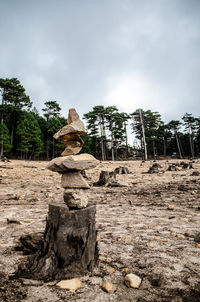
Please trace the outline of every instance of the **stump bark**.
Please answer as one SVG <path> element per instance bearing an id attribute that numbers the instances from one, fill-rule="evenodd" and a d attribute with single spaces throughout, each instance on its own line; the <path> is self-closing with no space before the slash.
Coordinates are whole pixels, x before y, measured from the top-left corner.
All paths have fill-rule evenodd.
<path id="1" fill-rule="evenodd" d="M 46 227 L 44 235 L 44 240 L 39 251 L 29 259 L 29 263 L 25 265 L 21 265 L 18 270 L 18 275 L 39 279 L 42 279 L 46 281 L 57 279 L 70 278 L 76 277 L 92 271 L 98 259 L 98 251 L 96 238 L 95 217 L 96 209 L 95 205 L 83 209 L 73 210 L 69 210 L 65 205 L 57 205 L 51 204 L 49 207 L 49 211 L 46 223 Z"/>

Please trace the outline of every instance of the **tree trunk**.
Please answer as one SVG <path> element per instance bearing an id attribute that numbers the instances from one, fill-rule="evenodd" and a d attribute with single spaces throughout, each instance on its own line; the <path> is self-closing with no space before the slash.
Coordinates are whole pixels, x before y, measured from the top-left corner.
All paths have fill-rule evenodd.
<path id="1" fill-rule="evenodd" d="M 128 145 L 128 140 L 127 131 L 127 127 L 126 123 L 124 123 L 125 135 L 126 149 L 126 160 L 128 157 L 128 152 L 129 154 Z"/>
<path id="2" fill-rule="evenodd" d="M 163 138 L 163 150 L 164 148 L 163 153 L 164 157 L 166 157 L 166 140 L 164 136 Z"/>
<path id="3" fill-rule="evenodd" d="M 156 156 L 157 158 L 156 153 L 155 143 L 154 138 L 152 142 L 153 146 L 153 154 L 154 160 L 156 160 Z"/>
<path id="4" fill-rule="evenodd" d="M 190 143 L 191 155 L 194 160 L 195 155 L 194 152 L 193 134 L 191 130 L 190 128 L 189 133 L 189 139 Z"/>
<path id="5" fill-rule="evenodd" d="M 11 138 L 10 141 L 11 145 L 13 145 L 14 131 L 14 124 L 12 124 L 11 134 Z"/>
<path id="6" fill-rule="evenodd" d="M 95 217 L 96 209 L 95 205 L 83 209 L 73 210 L 69 210 L 66 205 L 62 205 L 50 204 L 48 216 L 46 223 L 46 227 L 44 235 L 44 240 L 39 251 L 35 255 L 31 257 L 26 265 L 22 264 L 20 265 L 16 274 L 19 276 L 23 276 L 33 278 L 46 280 L 73 278 L 84 274 L 89 271 L 91 272 L 97 262 L 98 256 L 98 251 L 96 239 Z"/>
<path id="7" fill-rule="evenodd" d="M 178 136 L 177 131 L 175 131 L 175 136 L 177 144 L 179 155 L 180 159 L 182 159 L 182 155 L 181 151 L 180 144 Z"/>
<path id="8" fill-rule="evenodd" d="M 140 116 L 140 120 L 142 129 L 143 142 L 144 148 L 144 160 L 146 161 L 148 159 L 147 154 L 147 147 L 145 135 L 144 123 L 141 110 L 139 112 Z"/>

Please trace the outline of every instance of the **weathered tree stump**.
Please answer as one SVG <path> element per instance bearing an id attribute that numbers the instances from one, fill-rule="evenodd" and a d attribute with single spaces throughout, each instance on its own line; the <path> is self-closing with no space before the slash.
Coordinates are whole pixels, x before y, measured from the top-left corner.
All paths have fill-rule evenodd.
<path id="1" fill-rule="evenodd" d="M 101 171 L 100 173 L 99 180 L 95 183 L 93 184 L 96 186 L 102 186 L 108 184 L 117 182 L 116 181 L 116 173 L 112 171 L 113 172 L 105 171 Z"/>
<path id="2" fill-rule="evenodd" d="M 117 168 L 115 168 L 114 173 L 119 174 L 130 174 L 130 172 L 128 168 L 126 167 L 121 166 Z"/>
<path id="3" fill-rule="evenodd" d="M 28 264 L 22 265 L 18 268 L 17 274 L 23 276 L 39 279 L 42 279 L 46 281 L 50 280 L 76 277 L 93 270 L 98 258 L 98 251 L 96 239 L 95 217 L 96 209 L 95 205 L 81 209 L 70 211 L 65 205 L 57 205 L 51 204 L 49 207 L 49 211 L 46 223 L 46 227 L 44 235 L 44 240 L 39 251 L 29 259 Z"/>

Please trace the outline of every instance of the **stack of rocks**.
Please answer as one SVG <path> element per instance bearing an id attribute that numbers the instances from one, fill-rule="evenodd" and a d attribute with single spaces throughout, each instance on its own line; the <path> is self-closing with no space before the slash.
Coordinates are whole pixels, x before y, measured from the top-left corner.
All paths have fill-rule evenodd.
<path id="1" fill-rule="evenodd" d="M 83 208 L 87 206 L 88 202 L 88 196 L 87 191 L 90 187 L 86 180 L 82 175 L 81 172 L 87 169 L 93 168 L 100 162 L 91 155 L 89 154 L 81 154 L 77 155 L 80 151 L 84 143 L 80 136 L 86 134 L 87 132 L 75 109 L 70 109 L 67 122 L 69 123 L 65 126 L 54 135 L 54 138 L 63 141 L 66 148 L 61 155 L 63 156 L 51 160 L 46 167 L 52 171 L 57 172 L 62 174 L 61 181 L 62 187 L 65 188 L 64 193 L 64 200 L 70 209 L 73 208 Z"/>

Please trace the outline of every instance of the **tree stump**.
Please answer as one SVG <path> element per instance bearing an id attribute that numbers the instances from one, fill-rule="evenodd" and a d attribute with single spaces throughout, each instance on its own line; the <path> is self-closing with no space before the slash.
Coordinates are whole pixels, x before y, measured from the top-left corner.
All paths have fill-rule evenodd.
<path id="1" fill-rule="evenodd" d="M 100 173 L 99 180 L 95 183 L 93 184 L 96 186 L 102 186 L 108 184 L 117 182 L 116 181 L 116 173 L 112 171 L 113 172 L 105 171 L 101 171 Z"/>
<path id="2" fill-rule="evenodd" d="M 92 271 L 98 259 L 98 251 L 96 237 L 97 234 L 95 226 L 95 222 L 96 206 L 94 205 L 82 209 L 74 210 L 70 210 L 64 205 L 57 205 L 51 204 L 49 207 L 49 211 L 46 223 L 46 227 L 44 235 L 44 240 L 39 251 L 29 259 L 28 263 L 21 265 L 18 269 L 17 275 L 39 279 L 42 279 L 46 281 L 57 279 L 70 278 L 76 277 Z"/>

